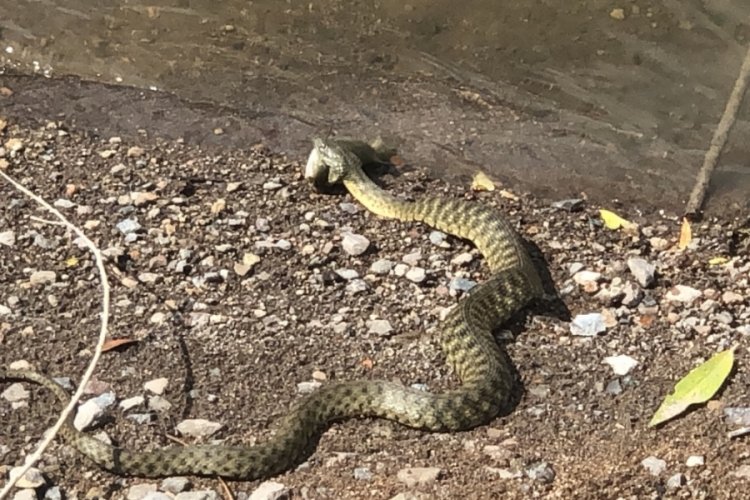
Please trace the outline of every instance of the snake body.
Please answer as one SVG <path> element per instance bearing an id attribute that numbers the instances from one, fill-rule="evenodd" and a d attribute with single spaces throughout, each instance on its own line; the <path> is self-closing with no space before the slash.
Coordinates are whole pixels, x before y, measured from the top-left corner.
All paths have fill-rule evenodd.
<path id="1" fill-rule="evenodd" d="M 378 215 L 403 221 L 421 221 L 437 229 L 472 241 L 485 257 L 493 273 L 490 279 L 477 286 L 449 312 L 442 325 L 441 346 L 462 383 L 459 388 L 442 393 L 429 393 L 386 381 L 368 380 L 341 382 L 325 385 L 299 402 L 280 421 L 273 436 L 266 442 L 253 446 L 195 445 L 163 448 L 150 451 L 132 451 L 107 444 L 74 429 L 71 418 L 62 429 L 63 438 L 80 452 L 105 469 L 119 475 L 154 477 L 181 475 L 220 476 L 231 479 L 252 480 L 276 475 L 303 461 L 313 450 L 319 437 L 333 421 L 359 417 L 380 417 L 411 427 L 433 431 L 460 431 L 487 423 L 507 406 L 514 378 L 511 362 L 494 339 L 491 330 L 533 299 L 542 295 L 541 281 L 518 235 L 497 211 L 479 203 L 441 197 L 424 197 L 414 202 L 404 201 L 379 188 L 363 171 L 362 163 L 379 159 L 379 151 L 362 142 L 315 139 L 305 175 L 317 185 L 342 183 L 351 194 L 369 210 Z M 31 371 L 0 370 L 0 378 L 31 381 L 50 389 L 63 405 L 69 401 L 69 393 L 45 375 Z"/>

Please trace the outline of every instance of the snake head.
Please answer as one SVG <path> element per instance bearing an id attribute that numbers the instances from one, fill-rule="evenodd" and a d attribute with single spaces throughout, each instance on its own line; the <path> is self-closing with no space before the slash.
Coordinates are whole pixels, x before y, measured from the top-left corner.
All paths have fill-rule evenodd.
<path id="1" fill-rule="evenodd" d="M 346 170 L 348 166 L 362 164 L 357 155 L 334 140 L 330 139 L 316 138 L 313 139 L 313 148 L 309 156 L 305 169 L 305 178 L 313 182 L 317 189 L 322 190 L 326 188 L 342 182 L 346 174 Z"/>

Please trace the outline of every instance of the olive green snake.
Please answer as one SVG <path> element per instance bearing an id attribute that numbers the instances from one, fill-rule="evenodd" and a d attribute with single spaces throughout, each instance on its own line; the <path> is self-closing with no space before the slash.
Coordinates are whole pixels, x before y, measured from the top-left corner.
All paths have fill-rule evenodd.
<path id="1" fill-rule="evenodd" d="M 462 382 L 458 388 L 441 393 L 432 393 L 381 380 L 359 380 L 328 383 L 301 400 L 279 421 L 272 438 L 256 446 L 194 445 L 169 447 L 145 451 L 132 451 L 105 443 L 73 428 L 72 416 L 60 431 L 67 442 L 101 467 L 118 475 L 153 477 L 185 475 L 220 476 L 231 479 L 252 480 L 276 475 L 302 462 L 313 451 L 319 437 L 334 421 L 362 417 L 376 417 L 391 420 L 410 427 L 432 431 L 462 431 L 489 422 L 508 406 L 514 380 L 513 367 L 507 355 L 494 339 L 492 330 L 533 299 L 542 295 L 541 281 L 519 236 L 497 210 L 482 203 L 439 196 L 426 196 L 412 202 L 397 198 L 376 185 L 363 170 L 363 163 L 378 159 L 382 152 L 361 141 L 315 139 L 304 175 L 319 187 L 343 183 L 348 192 L 374 214 L 403 221 L 421 221 L 437 229 L 471 241 L 485 257 L 493 274 L 491 278 L 477 286 L 448 313 L 442 324 L 441 345 L 447 360 Z M 69 394 L 48 376 L 32 371 L 0 370 L 0 379 L 32 381 L 52 391 L 62 405 L 69 401 Z"/>

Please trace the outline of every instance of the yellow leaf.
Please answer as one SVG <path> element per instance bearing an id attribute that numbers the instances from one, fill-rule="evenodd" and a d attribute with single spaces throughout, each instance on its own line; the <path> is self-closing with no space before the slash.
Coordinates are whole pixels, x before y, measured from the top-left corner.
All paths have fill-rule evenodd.
<path id="1" fill-rule="evenodd" d="M 79 260 L 74 256 L 72 256 L 65 260 L 65 265 L 68 267 L 72 267 L 76 266 L 79 262 Z"/>
<path id="2" fill-rule="evenodd" d="M 692 240 L 692 233 L 691 226 L 687 218 L 683 218 L 678 245 L 678 249 L 682 250 L 688 247 Z"/>
<path id="3" fill-rule="evenodd" d="M 471 189 L 478 191 L 494 191 L 495 187 L 493 182 L 487 175 L 480 171 L 475 174 L 472 182 Z"/>
<path id="4" fill-rule="evenodd" d="M 605 225 L 609 229 L 616 230 L 621 228 L 626 229 L 634 225 L 633 223 L 622 218 L 618 215 L 608 210 L 604 209 L 600 209 L 600 215 Z"/>
<path id="5" fill-rule="evenodd" d="M 710 266 L 716 266 L 724 264 L 728 262 L 729 260 L 725 257 L 717 256 L 719 257 L 714 257 L 709 260 L 708 262 Z"/>
<path id="6" fill-rule="evenodd" d="M 689 406 L 706 402 L 719 390 L 732 370 L 734 362 L 734 347 L 716 354 L 702 364 L 692 370 L 676 384 L 672 393 L 665 398 L 660 406 L 654 414 L 648 425 L 650 427 L 663 423 L 683 413 Z"/>

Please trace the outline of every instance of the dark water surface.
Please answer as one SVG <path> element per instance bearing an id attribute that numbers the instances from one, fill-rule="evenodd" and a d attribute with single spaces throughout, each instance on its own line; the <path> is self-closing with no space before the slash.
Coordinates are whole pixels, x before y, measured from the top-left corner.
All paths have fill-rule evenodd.
<path id="1" fill-rule="evenodd" d="M 173 93 L 179 101 L 154 93 L 62 82 L 45 94 L 34 84 L 0 105 L 15 113 L 23 109 L 69 116 L 90 127 L 116 132 L 122 124 L 123 107 L 132 106 L 128 124 L 155 134 L 210 140 L 215 116 L 228 116 L 225 141 L 231 141 L 235 129 L 253 131 L 235 136 L 236 146 L 255 140 L 304 156 L 310 134 L 329 132 L 370 137 L 382 135 L 399 146 L 404 157 L 449 177 L 466 175 L 480 168 L 509 183 L 555 198 L 585 195 L 604 204 L 615 198 L 638 204 L 678 210 L 689 194 L 695 174 L 729 94 L 750 39 L 750 2 L 745 0 L 585 1 L 578 2 L 465 0 L 368 1 L 188 0 L 176 1 L 0 0 L 0 65 L 13 72 L 79 76 L 84 79 Z M 747 208 L 750 197 L 750 105 L 745 105 L 717 172 L 709 207 L 713 213 Z M 189 114 L 198 109 L 213 108 L 211 121 Z"/>

